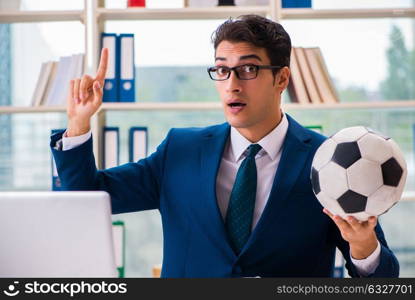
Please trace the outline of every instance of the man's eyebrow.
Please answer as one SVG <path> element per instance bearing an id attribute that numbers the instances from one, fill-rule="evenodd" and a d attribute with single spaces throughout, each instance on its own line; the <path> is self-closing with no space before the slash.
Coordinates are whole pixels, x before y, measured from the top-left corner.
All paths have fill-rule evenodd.
<path id="1" fill-rule="evenodd" d="M 252 59 L 256 59 L 260 61 L 262 61 L 260 57 L 259 56 L 254 54 L 249 54 L 251 55 L 245 55 L 238 58 L 241 60 Z M 226 61 L 226 58 L 224 57 L 217 57 L 216 56 L 215 61 Z"/>
<path id="2" fill-rule="evenodd" d="M 245 55 L 240 57 L 240 60 L 251 59 L 258 59 L 256 60 L 262 61 L 260 57 L 259 56 L 254 54 L 249 54 L 251 55 Z"/>

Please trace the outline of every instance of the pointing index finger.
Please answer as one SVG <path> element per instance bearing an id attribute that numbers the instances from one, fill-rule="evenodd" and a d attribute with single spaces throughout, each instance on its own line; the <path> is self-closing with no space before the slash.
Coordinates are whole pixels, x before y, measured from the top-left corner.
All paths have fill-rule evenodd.
<path id="1" fill-rule="evenodd" d="M 101 56 L 99 65 L 96 76 L 96 80 L 98 80 L 101 82 L 103 82 L 104 81 L 107 70 L 108 64 L 108 48 L 103 48 L 101 52 Z"/>

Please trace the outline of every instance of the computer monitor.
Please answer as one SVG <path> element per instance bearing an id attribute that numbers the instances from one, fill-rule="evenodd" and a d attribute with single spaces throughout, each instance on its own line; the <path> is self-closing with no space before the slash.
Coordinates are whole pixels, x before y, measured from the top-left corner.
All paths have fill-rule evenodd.
<path id="1" fill-rule="evenodd" d="M 109 194 L 105 192 L 0 192 L 0 277 L 117 277 L 117 272 L 114 255 L 110 198 Z"/>

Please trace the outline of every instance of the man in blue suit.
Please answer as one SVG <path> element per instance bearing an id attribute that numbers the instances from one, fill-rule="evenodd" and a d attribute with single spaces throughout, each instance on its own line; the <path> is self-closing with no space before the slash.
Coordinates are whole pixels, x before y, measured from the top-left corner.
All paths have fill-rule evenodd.
<path id="1" fill-rule="evenodd" d="M 146 159 L 105 170 L 97 170 L 93 154 L 90 119 L 102 103 L 102 88 L 107 67 L 108 51 L 103 48 L 99 69 L 95 78 L 85 75 L 79 79 L 71 80 L 68 101 L 68 129 L 52 136 L 51 146 L 63 187 L 67 190 L 106 190 L 111 194 L 113 214 L 153 209 L 159 209 L 162 218 L 164 245 L 162 277 L 327 277 L 333 275 L 335 248 L 341 249 L 350 276 L 395 277 L 399 275 L 399 263 L 388 247 L 381 228 L 374 216 L 362 224 L 353 218 L 343 219 L 324 210 L 313 194 L 310 179 L 310 170 L 314 153 L 326 137 L 304 128 L 280 109 L 281 95 L 289 83 L 291 43 L 290 38 L 281 25 L 258 16 L 249 15 L 224 22 L 216 31 L 213 40 L 215 51 L 215 65 L 207 70 L 214 81 L 222 102 L 227 123 L 201 128 L 171 129 L 156 151 Z"/>

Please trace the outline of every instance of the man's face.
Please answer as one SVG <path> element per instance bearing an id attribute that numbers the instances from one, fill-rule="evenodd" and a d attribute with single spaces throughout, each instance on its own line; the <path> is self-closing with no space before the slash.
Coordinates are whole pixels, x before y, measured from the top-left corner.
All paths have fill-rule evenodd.
<path id="1" fill-rule="evenodd" d="M 280 102 L 282 90 L 286 87 L 285 83 L 281 85 L 281 71 L 274 77 L 271 69 L 260 69 L 255 79 L 247 80 L 239 80 L 234 71 L 232 71 L 229 79 L 215 82 L 223 105 L 225 116 L 229 124 L 234 127 L 239 129 L 256 130 L 262 131 L 268 128 L 272 129 L 277 125 L 280 119 Z M 270 60 L 264 48 L 257 48 L 246 42 L 240 42 L 234 43 L 227 41 L 222 41 L 217 47 L 215 55 L 215 66 L 220 66 L 233 67 L 246 64 L 263 65 L 271 65 Z"/>

